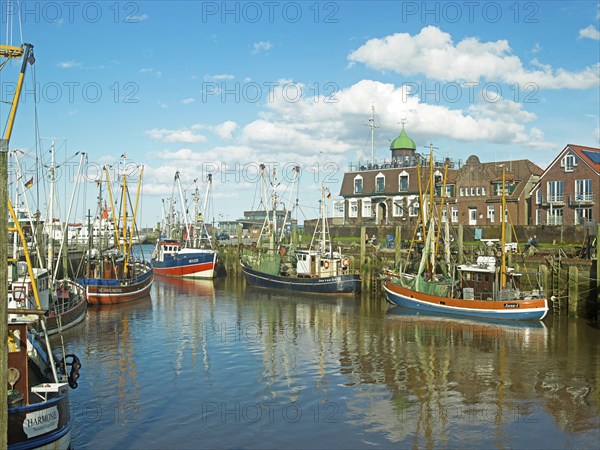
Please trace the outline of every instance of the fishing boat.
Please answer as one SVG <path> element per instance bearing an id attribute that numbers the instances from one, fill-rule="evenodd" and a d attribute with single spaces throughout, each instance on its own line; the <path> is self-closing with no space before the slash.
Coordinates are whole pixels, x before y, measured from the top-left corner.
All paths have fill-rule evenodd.
<path id="1" fill-rule="evenodd" d="M 269 246 L 266 251 L 246 252 L 241 257 L 241 267 L 247 283 L 251 286 L 287 291 L 315 294 L 355 294 L 360 292 L 361 286 L 360 275 L 352 271 L 349 259 L 333 249 L 326 217 L 326 195 L 327 190 L 322 188 L 320 216 L 308 249 L 296 248 L 289 252 L 287 246 L 282 243 L 283 232 L 285 224 L 279 229 L 277 225 L 277 207 L 276 180 L 273 176 L 272 210 L 267 212 L 262 230 L 269 234 Z M 296 172 L 299 178 L 299 167 Z"/>
<path id="2" fill-rule="evenodd" d="M 69 407 L 69 386 L 76 389 L 81 365 L 77 356 L 63 354 L 58 363 L 53 353 L 46 327 L 45 312 L 40 303 L 36 277 L 29 256 L 26 239 L 6 190 L 2 188 L 0 192 L 0 229 L 6 230 L 8 214 L 12 219 L 12 226 L 7 228 L 9 232 L 16 232 L 25 258 L 25 266 L 20 264 L 21 270 L 26 268 L 31 286 L 30 294 L 34 299 L 35 307 L 29 308 L 27 302 L 18 302 L 22 297 L 22 282 L 18 278 L 19 262 L 14 258 L 8 258 L 7 245 L 0 246 L 0 269 L 7 277 L 0 287 L 0 297 L 6 298 L 8 315 L 2 320 L 7 320 L 7 371 L 3 376 L 10 386 L 7 390 L 7 449 L 25 449 L 46 448 L 69 449 L 72 425 Z M 6 129 L 3 144 L 7 146 L 0 154 L 0 173 L 7 174 L 7 152 L 26 67 L 34 62 L 33 47 L 30 43 L 20 47 L 0 45 L 0 56 L 7 58 L 22 58 L 21 70 Z M 66 376 L 66 367 L 71 366 L 71 372 Z M 0 66 L 0 70 L 6 65 L 4 61 Z M 6 183 L 7 179 L 3 178 L 2 183 Z"/>
<path id="3" fill-rule="evenodd" d="M 529 291 L 521 291 L 520 286 L 521 274 L 507 266 L 507 260 L 505 236 L 506 218 L 506 207 L 505 192 L 506 186 L 505 171 L 503 166 L 501 213 L 502 220 L 501 233 L 501 244 L 496 256 L 479 256 L 474 264 L 457 265 L 458 279 L 454 279 L 449 260 L 450 251 L 446 250 L 446 273 L 435 273 L 435 254 L 440 232 L 436 232 L 436 218 L 433 213 L 433 201 L 429 205 L 429 215 L 423 218 L 423 223 L 429 222 L 424 244 L 417 273 L 407 273 L 403 271 L 385 271 L 384 288 L 388 302 L 394 305 L 434 313 L 502 320 L 542 320 L 548 312 L 548 304 L 540 286 Z M 448 230 L 444 242 L 449 243 Z M 433 181 L 430 177 L 430 189 L 433 189 Z M 447 231 L 447 221 L 444 222 Z"/>
<path id="4" fill-rule="evenodd" d="M 212 184 L 212 174 L 208 175 L 207 185 L 202 210 L 200 206 L 200 194 L 197 184 L 192 197 L 194 206 L 192 219 L 188 215 L 188 210 L 180 179 L 180 174 L 178 170 L 175 175 L 175 185 L 178 189 L 183 219 L 183 225 L 179 224 L 175 210 L 175 199 L 172 195 L 168 200 L 168 209 L 163 208 L 163 225 L 161 229 L 161 236 L 157 241 L 151 260 L 155 273 L 161 275 L 175 277 L 212 279 L 217 275 L 219 267 L 219 255 L 206 228 L 205 221 L 208 206 L 211 202 Z"/>
<path id="5" fill-rule="evenodd" d="M 139 175 L 135 203 L 132 208 L 132 216 L 129 215 L 128 205 L 129 193 L 126 172 L 120 176 L 121 184 L 121 213 L 118 218 L 115 210 L 108 166 L 105 166 L 103 171 L 109 195 L 113 222 L 114 240 L 118 245 L 107 250 L 95 248 L 91 240 L 84 259 L 84 273 L 82 277 L 76 279 L 77 283 L 85 286 L 88 302 L 93 305 L 114 304 L 129 302 L 149 295 L 153 280 L 154 271 L 150 263 L 145 260 L 141 250 L 134 255 L 133 248 L 133 237 L 137 230 L 135 222 L 143 174 L 143 166 L 139 166 Z M 99 195 L 98 210 L 102 208 L 102 195 Z M 99 181 L 99 187 L 104 183 Z"/>
<path id="6" fill-rule="evenodd" d="M 63 263 L 67 258 L 66 251 L 67 246 L 66 233 L 68 218 L 64 224 L 58 219 L 54 219 L 54 209 L 56 196 L 56 189 L 55 139 L 52 139 L 49 153 L 51 158 L 48 170 L 49 192 L 47 202 L 47 218 L 41 223 L 34 224 L 29 210 L 27 198 L 27 188 L 22 184 L 23 177 L 18 177 L 21 182 L 27 213 L 21 216 L 21 220 L 28 223 L 32 232 L 28 237 L 32 242 L 36 252 L 39 267 L 34 267 L 33 274 L 37 279 L 38 293 L 42 302 L 42 307 L 47 310 L 46 315 L 47 332 L 52 335 L 69 328 L 81 322 L 85 317 L 87 309 L 87 299 L 84 287 L 68 277 L 66 263 L 63 268 L 63 277 L 59 279 L 58 276 L 61 257 L 65 256 Z M 34 298 L 31 293 L 31 280 L 21 261 L 21 270 L 17 270 L 18 279 L 13 286 L 19 286 L 22 291 L 20 301 L 26 303 Z M 69 205 L 67 214 L 70 215 L 81 175 L 85 154 L 79 152 L 80 156 L 80 162 Z M 37 233 L 33 230 L 42 224 L 42 236 L 47 241 L 45 246 L 37 240 Z M 14 151 L 18 175 L 21 171 L 19 159 Z M 46 247 L 45 265 L 41 257 L 43 246 Z M 15 259 L 19 256 L 16 245 L 12 253 Z M 56 243 L 60 243 L 57 253 Z M 17 242 L 17 238 L 12 241 Z"/>
<path id="7" fill-rule="evenodd" d="M 72 429 L 69 406 L 69 387 L 74 389 L 78 386 L 79 372 L 81 364 L 76 355 L 71 354 L 60 357 L 55 356 L 49 340 L 51 329 L 46 317 L 49 294 L 48 283 L 48 272 L 44 269 L 33 268 L 25 245 L 25 261 L 17 262 L 11 259 L 8 269 L 8 382 L 11 386 L 8 392 L 8 449 L 29 449 L 46 448 L 69 449 Z M 24 234 L 16 221 L 16 228 L 21 236 L 22 242 L 26 242 Z M 23 282 L 22 271 L 27 271 L 27 281 Z M 9 208 L 16 220 L 12 206 L 9 201 Z M 54 332 L 61 331 L 58 326 Z M 66 372 L 70 366 L 70 374 Z"/>

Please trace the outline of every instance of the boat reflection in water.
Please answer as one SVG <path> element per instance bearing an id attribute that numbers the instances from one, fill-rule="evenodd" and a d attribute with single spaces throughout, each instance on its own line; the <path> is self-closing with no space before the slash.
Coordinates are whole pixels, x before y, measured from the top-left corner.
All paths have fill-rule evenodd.
<path id="1" fill-rule="evenodd" d="M 383 299 L 366 293 L 361 296 L 307 296 L 248 288 L 242 278 L 228 277 L 218 282 L 156 278 L 150 301 L 131 308 L 126 304 L 114 309 L 91 310 L 88 319 L 68 343 L 81 357 L 88 381 L 74 392 L 74 417 L 82 423 L 73 439 L 75 448 L 197 448 L 200 441 L 202 448 L 322 448 L 325 441 L 330 448 L 549 447 L 592 448 L 597 441 L 598 399 L 598 330 L 578 321 L 560 321 L 552 315 L 542 323 L 498 323 L 458 318 L 432 317 L 398 308 L 389 311 Z"/>

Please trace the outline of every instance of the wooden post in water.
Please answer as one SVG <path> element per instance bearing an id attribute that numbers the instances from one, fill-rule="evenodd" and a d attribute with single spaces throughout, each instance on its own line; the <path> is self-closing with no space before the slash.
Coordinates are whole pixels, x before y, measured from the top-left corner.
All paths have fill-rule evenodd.
<path id="1" fill-rule="evenodd" d="M 568 274 L 568 314 L 576 317 L 578 313 L 578 270 L 576 266 L 570 266 Z"/>
<path id="2" fill-rule="evenodd" d="M 360 236 L 360 258 L 358 266 L 359 270 L 361 273 L 361 278 L 362 290 L 364 290 L 367 285 L 367 281 L 368 275 L 366 272 L 366 238 L 365 240 L 366 233 L 366 228 L 362 225 Z"/>
<path id="3" fill-rule="evenodd" d="M 4 386 L 3 394 L 0 397 L 0 448 L 4 449 L 7 448 L 8 410 L 8 404 L 6 391 L 8 386 L 8 348 L 7 344 L 8 328 L 7 324 L 8 320 L 7 309 L 8 287 L 8 247 L 5 240 L 0 246 L 0 335 L 4 343 L 0 347 L 0 386 Z M 8 189 L 7 185 L 8 177 L 8 141 L 3 138 L 0 142 L 0 228 L 4 241 L 6 238 L 6 234 L 8 225 L 7 220 Z"/>
<path id="4" fill-rule="evenodd" d="M 396 268 L 397 269 L 400 262 L 401 256 L 402 239 L 401 226 L 397 226 L 396 228 L 395 239 L 395 257 L 394 262 L 395 260 L 394 268 Z"/>
<path id="5" fill-rule="evenodd" d="M 463 233 L 463 225 L 459 223 L 457 236 L 458 256 L 458 264 L 462 264 L 464 261 L 464 254 Z"/>
<path id="6" fill-rule="evenodd" d="M 549 308 L 553 310 L 557 310 L 559 306 L 558 299 L 556 304 L 551 300 L 552 292 L 552 285 L 549 271 L 547 265 L 540 265 L 538 268 L 540 282 L 543 289 L 544 294 L 548 302 Z"/>
<path id="7" fill-rule="evenodd" d="M 361 260 L 359 266 L 363 264 L 366 253 L 366 242 L 365 238 L 366 234 L 366 229 L 363 225 L 361 228 L 360 241 L 361 239 L 360 246 L 360 254 Z"/>

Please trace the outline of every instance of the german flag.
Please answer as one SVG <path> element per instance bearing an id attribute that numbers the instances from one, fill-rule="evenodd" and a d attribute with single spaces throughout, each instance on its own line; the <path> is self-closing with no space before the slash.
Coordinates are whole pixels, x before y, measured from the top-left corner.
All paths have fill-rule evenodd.
<path id="1" fill-rule="evenodd" d="M 30 180 L 25 183 L 25 188 L 28 189 L 33 186 L 34 182 L 33 176 Z"/>

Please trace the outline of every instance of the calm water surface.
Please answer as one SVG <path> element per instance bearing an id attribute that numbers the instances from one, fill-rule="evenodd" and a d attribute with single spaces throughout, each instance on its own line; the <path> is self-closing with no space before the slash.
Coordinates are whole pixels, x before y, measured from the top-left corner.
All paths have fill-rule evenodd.
<path id="1" fill-rule="evenodd" d="M 518 448 L 597 448 L 600 441 L 598 380 L 600 375 L 599 330 L 582 321 L 571 321 L 550 317 L 542 325 L 506 325 L 408 314 L 405 310 L 389 309 L 382 298 L 358 297 L 299 297 L 251 289 L 239 279 L 232 277 L 215 281 L 156 279 L 150 298 L 127 305 L 89 309 L 86 322 L 65 333 L 67 349 L 80 356 L 83 366 L 78 390 L 71 391 L 74 448 L 184 449 L 189 448 L 431 448 L 435 447 Z"/>

